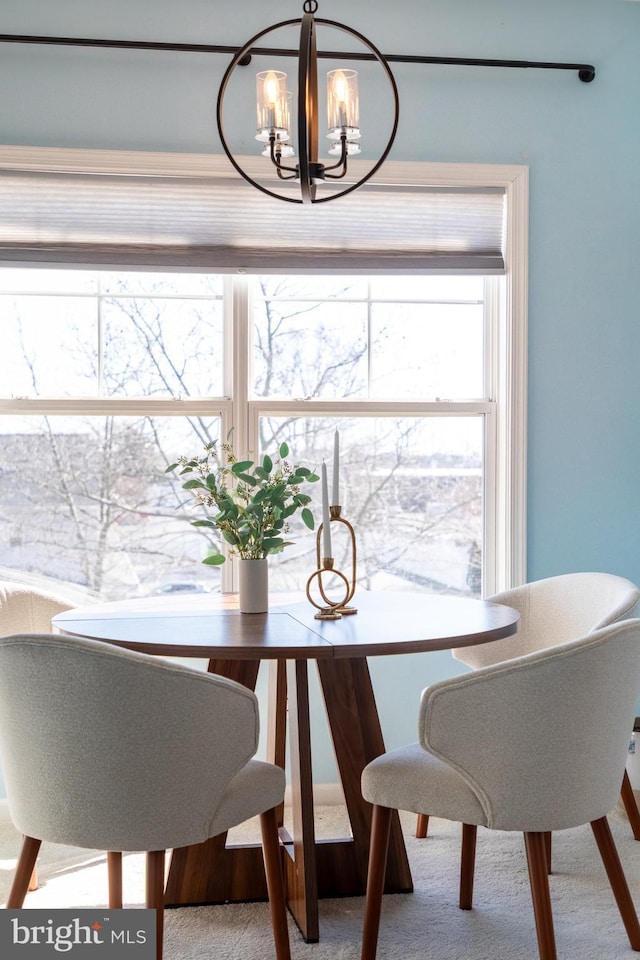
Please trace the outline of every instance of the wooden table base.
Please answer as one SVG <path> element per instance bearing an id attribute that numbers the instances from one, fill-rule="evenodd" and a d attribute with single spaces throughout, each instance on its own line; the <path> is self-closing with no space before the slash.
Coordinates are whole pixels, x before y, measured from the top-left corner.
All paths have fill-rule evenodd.
<path id="1" fill-rule="evenodd" d="M 315 837 L 307 660 L 273 661 L 270 665 L 268 743 L 268 759 L 284 767 L 287 715 L 289 731 L 292 804 L 292 835 L 285 830 L 280 817 L 288 905 L 307 943 L 319 940 L 318 898 L 361 895 L 365 894 L 372 807 L 361 798 L 360 783 L 362 768 L 385 749 L 366 657 L 322 659 L 316 662 L 353 837 L 317 842 Z M 226 834 L 202 844 L 173 850 L 166 891 L 166 906 L 173 906 L 234 901 L 266 900 L 267 894 L 260 845 L 226 846 Z M 410 892 L 413 887 L 398 815 L 393 812 L 385 892 Z M 254 689 L 260 661 L 211 660 L 209 671 L 227 676 Z"/>

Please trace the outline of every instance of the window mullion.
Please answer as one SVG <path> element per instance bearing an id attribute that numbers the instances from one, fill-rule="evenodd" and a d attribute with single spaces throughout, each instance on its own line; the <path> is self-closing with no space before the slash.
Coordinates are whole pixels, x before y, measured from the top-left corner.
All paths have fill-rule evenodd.
<path id="1" fill-rule="evenodd" d="M 104 383 L 104 349 L 103 306 L 102 281 L 101 273 L 97 272 L 96 316 L 97 322 L 97 372 L 98 382 L 97 387 L 99 396 L 105 396 Z"/>
<path id="2" fill-rule="evenodd" d="M 225 357 L 225 389 L 231 400 L 231 423 L 222 422 L 224 440 L 231 428 L 233 430 L 232 439 L 234 449 L 241 458 L 251 447 L 251 431 L 248 403 L 251 365 L 250 358 L 250 282 L 247 276 L 236 275 L 225 278 L 225 342 L 227 350 Z M 222 592 L 236 592 L 239 588 L 237 566 L 230 561 L 222 565 Z"/>
<path id="3" fill-rule="evenodd" d="M 231 278 L 232 352 L 229 368 L 231 379 L 228 391 L 231 398 L 233 437 L 233 445 L 238 454 L 243 455 L 249 448 L 249 433 L 248 400 L 250 376 L 249 296 L 249 282 L 247 276 L 235 276 Z"/>
<path id="4" fill-rule="evenodd" d="M 485 416 L 483 437 L 484 453 L 483 528 L 482 595 L 488 596 L 498 591 L 504 583 L 499 570 L 499 537 L 502 526 L 498 498 L 498 448 L 497 443 L 498 413 L 495 404 L 489 414 Z M 499 294 L 499 283 L 493 278 L 484 278 L 484 395 L 495 402 L 499 392 L 499 373 L 500 367 L 498 354 L 500 309 Z"/>

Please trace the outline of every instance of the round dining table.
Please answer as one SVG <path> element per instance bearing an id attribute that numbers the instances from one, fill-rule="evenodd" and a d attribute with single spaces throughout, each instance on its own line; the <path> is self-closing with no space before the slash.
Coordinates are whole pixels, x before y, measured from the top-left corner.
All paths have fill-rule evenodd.
<path id="1" fill-rule="evenodd" d="M 100 640 L 152 655 L 207 659 L 209 672 L 229 677 L 254 690 L 261 661 L 269 661 L 267 759 L 284 767 L 288 738 L 292 830 L 285 829 L 280 811 L 281 835 L 288 904 L 306 942 L 319 940 L 318 898 L 365 894 L 372 807 L 361 797 L 360 780 L 363 767 L 385 749 L 367 658 L 442 650 L 494 641 L 516 633 L 519 614 L 507 606 L 470 598 L 407 592 L 360 592 L 354 602 L 358 612 L 338 620 L 316 620 L 316 609 L 308 602 L 272 602 L 268 614 L 240 614 L 235 595 L 196 594 L 186 597 L 152 597 L 100 603 L 59 613 L 51 621 L 56 632 Z M 225 834 L 200 844 L 173 850 L 166 886 L 166 906 L 177 906 L 267 899 L 260 845 L 227 845 Z M 308 669 L 309 660 L 316 663 L 352 836 L 319 842 L 315 835 Z M 412 880 L 398 815 L 393 813 L 385 892 L 411 892 Z"/>

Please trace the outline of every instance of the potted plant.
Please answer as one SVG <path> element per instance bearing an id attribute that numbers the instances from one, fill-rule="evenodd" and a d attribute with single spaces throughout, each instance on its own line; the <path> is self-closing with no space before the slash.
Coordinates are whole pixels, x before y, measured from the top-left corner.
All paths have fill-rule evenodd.
<path id="1" fill-rule="evenodd" d="M 260 462 L 237 459 L 231 444 L 228 440 L 220 444 L 225 462 L 219 457 L 216 440 L 206 444 L 203 457 L 181 457 L 167 468 L 166 473 L 177 471 L 179 476 L 192 475 L 182 485 L 183 489 L 194 492 L 197 504 L 214 510 L 209 516 L 191 521 L 193 526 L 204 527 L 217 531 L 229 546 L 231 555 L 239 557 L 240 608 L 242 612 L 265 612 L 268 606 L 268 555 L 281 552 L 293 542 L 285 539 L 289 518 L 299 510 L 304 524 L 309 530 L 314 530 L 314 517 L 308 506 L 312 498 L 300 490 L 304 484 L 318 481 L 319 477 L 309 469 L 289 462 L 289 446 L 285 443 L 280 444 L 277 459 L 265 454 Z M 225 561 L 225 555 L 212 549 L 204 560 L 204 564 L 219 565 Z"/>

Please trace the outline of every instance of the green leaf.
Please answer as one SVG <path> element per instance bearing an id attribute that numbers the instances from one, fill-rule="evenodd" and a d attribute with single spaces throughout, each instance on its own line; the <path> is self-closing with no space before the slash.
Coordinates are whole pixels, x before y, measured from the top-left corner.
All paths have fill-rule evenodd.
<path id="1" fill-rule="evenodd" d="M 292 515 L 297 511 L 298 507 L 297 503 L 293 503 L 282 510 L 282 518 L 286 518 Z"/>
<path id="2" fill-rule="evenodd" d="M 263 468 L 267 474 L 270 474 L 273 468 L 273 462 L 271 458 L 266 454 L 263 459 L 263 463 L 262 464 Z"/>
<path id="3" fill-rule="evenodd" d="M 233 464 L 231 468 L 232 473 L 237 476 L 243 473 L 251 467 L 253 466 L 253 461 L 247 460 L 243 461 L 239 461 Z"/>
<path id="4" fill-rule="evenodd" d="M 242 473 L 237 475 L 238 479 L 245 483 L 250 487 L 257 486 L 258 482 L 253 476 L 249 474 Z"/>
<path id="5" fill-rule="evenodd" d="M 203 489 L 207 489 L 205 485 L 202 480 L 194 478 L 185 482 L 182 486 L 184 490 L 199 488 Z"/>
<path id="6" fill-rule="evenodd" d="M 277 552 L 281 551 L 285 545 L 283 540 L 280 538 L 270 538 L 263 540 L 263 547 L 265 551 L 270 553 Z"/>
<path id="7" fill-rule="evenodd" d="M 172 471 L 176 469 L 176 468 L 180 465 L 176 462 L 167 467 L 164 472 L 167 473 Z"/>
<path id="8" fill-rule="evenodd" d="M 203 519 L 201 520 L 195 520 L 191 521 L 191 525 L 195 527 L 207 527 L 213 529 L 217 529 L 217 524 L 213 520 L 207 519 Z"/>
<path id="9" fill-rule="evenodd" d="M 240 548 L 246 547 L 251 537 L 251 531 L 250 527 L 246 526 L 238 529 L 237 546 Z"/>
<path id="10" fill-rule="evenodd" d="M 314 518 L 312 512 L 308 508 L 304 508 L 301 513 L 301 517 L 304 523 L 308 529 L 313 530 L 315 525 Z"/>
<path id="11" fill-rule="evenodd" d="M 227 530 L 221 530 L 221 533 L 226 542 L 234 546 L 240 542 L 238 536 L 234 532 Z"/>
<path id="12" fill-rule="evenodd" d="M 220 565 L 225 562 L 225 557 L 220 554 L 212 554 L 203 559 L 202 563 L 209 565 Z"/>
<path id="13" fill-rule="evenodd" d="M 275 554 L 283 552 L 285 547 L 293 545 L 293 541 L 276 540 L 278 541 L 270 541 L 270 543 L 274 543 L 274 546 L 267 546 L 265 543 L 265 552 Z"/>
<path id="14" fill-rule="evenodd" d="M 220 511 L 216 519 L 219 521 L 232 521 L 236 520 L 239 514 L 239 509 L 236 503 L 229 497 L 228 497 L 218 499 L 218 504 Z"/>
<path id="15" fill-rule="evenodd" d="M 289 454 L 289 448 L 286 442 L 283 442 L 280 446 L 279 451 L 279 455 L 282 459 L 286 458 Z"/>

